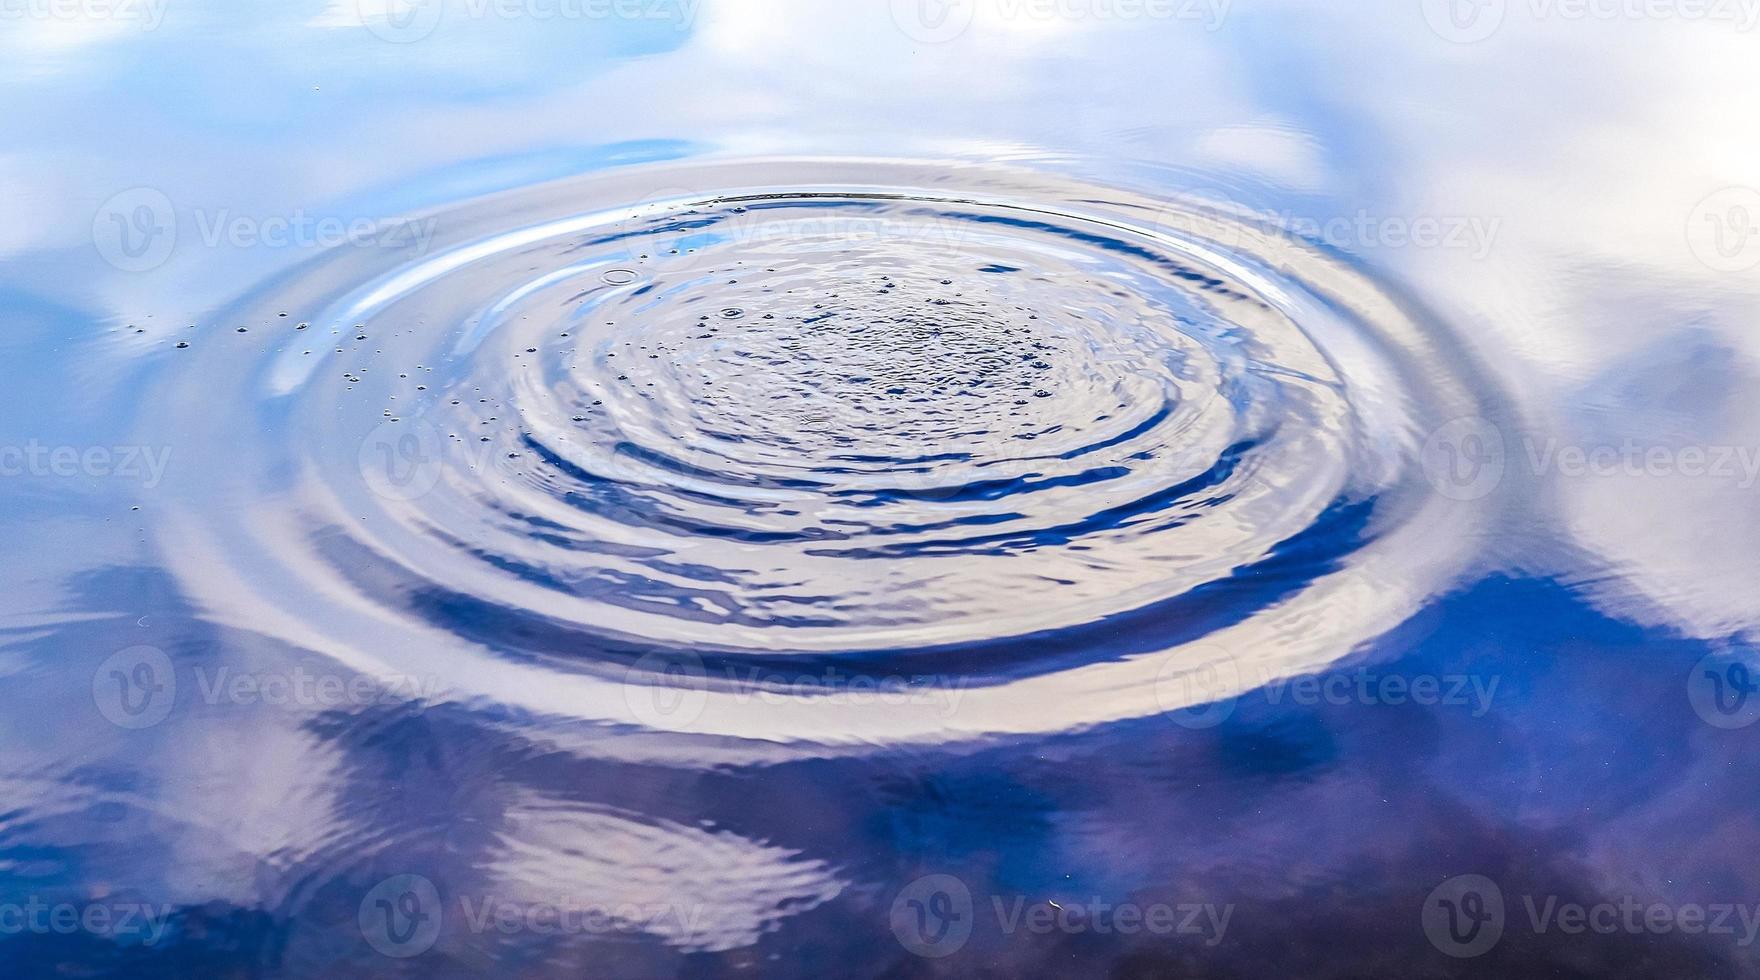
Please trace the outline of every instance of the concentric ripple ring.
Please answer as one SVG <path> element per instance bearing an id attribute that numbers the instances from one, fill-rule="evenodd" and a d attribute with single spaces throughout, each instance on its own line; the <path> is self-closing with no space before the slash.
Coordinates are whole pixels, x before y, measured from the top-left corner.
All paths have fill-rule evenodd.
<path id="1" fill-rule="evenodd" d="M 1425 436 L 1452 419 L 1486 414 L 1490 389 L 1451 340 L 1345 259 L 1219 208 L 988 167 L 793 159 L 635 168 L 514 191 L 437 213 L 427 249 L 339 249 L 260 289 L 226 316 L 269 331 L 203 341 L 191 353 L 213 387 L 164 392 L 208 495 L 235 503 L 177 514 L 160 546 L 216 617 L 367 671 L 434 678 L 433 694 L 629 733 L 667 732 L 665 753 L 748 743 L 852 747 L 1063 731 L 1197 705 L 1324 666 L 1394 626 L 1463 571 L 1488 504 L 1435 494 L 1418 462 Z M 935 699 L 859 702 L 793 686 L 751 697 L 761 673 L 934 678 L 958 689 L 957 708 Z"/>

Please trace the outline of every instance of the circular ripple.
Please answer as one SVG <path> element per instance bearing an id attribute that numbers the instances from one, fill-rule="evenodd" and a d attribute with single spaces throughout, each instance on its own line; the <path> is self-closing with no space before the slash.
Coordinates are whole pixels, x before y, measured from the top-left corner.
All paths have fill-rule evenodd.
<path id="1" fill-rule="evenodd" d="M 652 712 L 628 711 L 630 672 L 663 689 L 689 682 L 691 731 L 777 741 L 868 742 L 1066 728 L 1171 708 L 1166 667 L 1226 666 L 1237 688 L 1317 667 L 1400 621 L 1463 561 L 1475 504 L 1438 498 L 1414 463 L 1425 432 L 1484 408 L 1463 359 L 1346 263 L 1226 214 L 992 170 L 769 162 L 629 173 L 531 189 L 439 215 L 430 255 L 355 252 L 318 262 L 243 304 L 241 324 L 291 309 L 312 329 L 275 347 L 203 351 L 238 388 L 206 391 L 181 409 L 194 456 L 227 446 L 204 509 L 180 522 L 166 549 L 243 623 L 352 661 L 434 676 L 445 690 L 568 717 L 653 726 Z M 792 690 L 757 700 L 731 680 L 752 665 L 938 678 L 961 689 L 961 707 L 857 706 Z"/>

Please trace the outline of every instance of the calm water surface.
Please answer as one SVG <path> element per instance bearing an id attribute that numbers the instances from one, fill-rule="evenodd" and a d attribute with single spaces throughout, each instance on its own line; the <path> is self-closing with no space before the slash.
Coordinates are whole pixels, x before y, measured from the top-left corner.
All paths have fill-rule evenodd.
<path id="1" fill-rule="evenodd" d="M 1760 385 L 1760 9 L 1751 4 L 1283 3 L 781 2 L 21 0 L 0 6 L 0 536 L 0 972 L 8 976 L 1744 976 L 1760 971 L 1760 791 L 1750 769 L 1760 738 Z"/>

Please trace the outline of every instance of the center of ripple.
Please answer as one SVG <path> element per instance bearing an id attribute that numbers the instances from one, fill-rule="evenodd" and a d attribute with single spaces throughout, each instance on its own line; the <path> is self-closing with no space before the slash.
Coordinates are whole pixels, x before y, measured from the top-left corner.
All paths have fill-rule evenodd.
<path id="1" fill-rule="evenodd" d="M 1343 485 L 1351 435 L 1343 395 L 1328 363 L 1288 318 L 1225 274 L 1122 230 L 924 201 L 772 196 L 631 218 L 606 234 L 552 242 L 533 276 L 531 250 L 482 260 L 473 278 L 502 285 L 481 313 L 448 308 L 456 289 L 415 289 L 378 315 L 460 323 L 448 357 L 410 353 L 436 365 L 422 391 L 348 374 L 350 396 L 390 401 L 471 453 L 448 453 L 448 474 L 410 516 L 448 550 L 444 580 L 474 596 L 508 595 L 515 607 L 641 638 L 795 651 L 962 642 L 1086 622 L 1180 592 L 1253 562 L 1310 522 Z"/>

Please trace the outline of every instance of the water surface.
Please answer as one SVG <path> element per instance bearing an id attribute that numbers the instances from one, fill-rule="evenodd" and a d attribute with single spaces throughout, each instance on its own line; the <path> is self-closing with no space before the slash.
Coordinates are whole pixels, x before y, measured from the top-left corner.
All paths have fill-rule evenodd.
<path id="1" fill-rule="evenodd" d="M 1401 4 L 1323 11 L 1283 4 L 525 4 L 140 2 L 96 9 L 20 4 L 0 18 L 0 218 L 3 391 L 0 601 L 0 957 L 17 976 L 1456 975 L 1738 976 L 1754 971 L 1760 900 L 1751 782 L 1759 444 L 1752 331 L 1760 250 L 1753 18 L 1745 8 Z"/>

